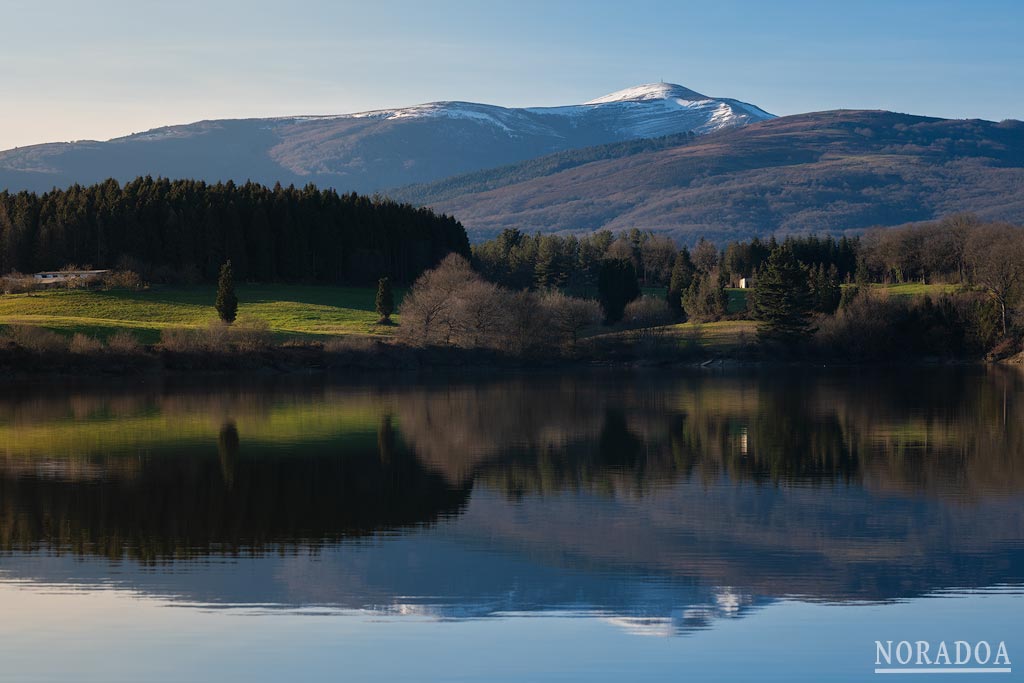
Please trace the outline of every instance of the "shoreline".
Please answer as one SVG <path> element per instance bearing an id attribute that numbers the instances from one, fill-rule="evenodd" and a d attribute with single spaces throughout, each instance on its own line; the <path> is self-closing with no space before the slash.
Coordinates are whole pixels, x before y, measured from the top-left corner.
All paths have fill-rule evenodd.
<path id="1" fill-rule="evenodd" d="M 173 352 L 150 346 L 131 353 L 100 352 L 85 354 L 66 352 L 30 352 L 20 348 L 0 349 L 0 381 L 43 379 L 152 378 L 199 376 L 328 376 L 346 373 L 361 375 L 413 376 L 419 374 L 460 374 L 483 375 L 510 372 L 563 372 L 654 369 L 675 371 L 762 370 L 785 368 L 864 368 L 1012 365 L 1024 365 L 1024 353 L 1000 360 L 951 358 L 892 359 L 887 361 L 816 358 L 766 358 L 748 354 L 740 356 L 713 354 L 705 355 L 693 352 L 644 356 L 625 353 L 584 354 L 556 358 L 516 357 L 492 351 L 451 348 L 415 348 L 374 341 L 368 348 L 330 351 L 318 344 L 268 347 L 257 351 L 198 352 Z"/>

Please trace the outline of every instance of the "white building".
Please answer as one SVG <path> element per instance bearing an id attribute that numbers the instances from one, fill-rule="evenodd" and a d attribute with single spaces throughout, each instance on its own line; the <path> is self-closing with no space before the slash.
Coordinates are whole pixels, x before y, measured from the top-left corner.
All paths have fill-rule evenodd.
<path id="1" fill-rule="evenodd" d="M 71 280 L 94 280 L 99 278 L 111 271 L 107 270 L 66 270 L 62 271 L 46 271 L 35 273 L 32 277 L 41 284 L 54 284 L 64 282 Z"/>

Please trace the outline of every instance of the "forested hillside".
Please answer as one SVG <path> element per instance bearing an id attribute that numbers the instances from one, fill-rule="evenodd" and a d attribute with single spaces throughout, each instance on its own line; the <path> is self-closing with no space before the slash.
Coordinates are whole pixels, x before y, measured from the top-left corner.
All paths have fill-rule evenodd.
<path id="1" fill-rule="evenodd" d="M 303 188 L 226 183 L 208 184 L 202 181 L 144 177 L 122 185 L 113 180 L 86 187 L 77 185 L 41 194 L 0 192 L 0 274 L 58 269 L 70 265 L 138 270 L 151 279 L 165 281 L 212 280 L 222 262 L 231 259 L 237 278 L 244 280 L 361 283 L 388 276 L 399 282 L 409 282 L 449 252 L 470 254 L 465 231 L 454 218 L 388 200 L 322 190 L 310 185 Z"/>
<path id="2" fill-rule="evenodd" d="M 636 228 L 669 234 L 681 243 L 694 244 L 702 236 L 719 243 L 773 234 L 839 232 L 937 219 L 959 212 L 972 212 L 984 219 L 1024 222 L 1024 123 L 1017 121 L 948 120 L 877 111 L 833 111 L 783 117 L 695 138 L 684 137 L 579 150 L 394 191 L 396 197 L 457 215 L 475 242 L 497 236 L 503 229 L 518 229 L 528 233 L 614 231 Z"/>

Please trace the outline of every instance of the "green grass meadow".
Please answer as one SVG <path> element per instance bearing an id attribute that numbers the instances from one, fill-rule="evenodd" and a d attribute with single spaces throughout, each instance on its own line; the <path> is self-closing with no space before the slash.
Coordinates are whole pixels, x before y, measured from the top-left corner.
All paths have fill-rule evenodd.
<path id="1" fill-rule="evenodd" d="M 954 293 L 962 287 L 956 284 L 934 284 L 912 283 L 904 283 L 902 284 L 877 284 L 871 285 L 874 289 L 887 291 L 890 296 L 926 296 L 924 295 L 936 296 Z"/>
<path id="2" fill-rule="evenodd" d="M 178 287 L 154 286 L 140 291 L 115 291 L 57 290 L 0 296 L 0 325 L 23 324 L 35 325 L 66 334 L 79 332 L 105 339 L 119 330 L 130 330 L 142 343 L 156 343 L 163 329 L 170 327 L 202 327 L 217 318 L 213 305 L 216 294 L 215 286 Z M 256 317 L 267 321 L 272 332 L 283 337 L 312 338 L 337 335 L 372 335 L 391 334 L 392 328 L 375 324 L 378 318 L 374 311 L 375 288 L 290 285 L 239 285 L 236 289 L 239 300 L 239 317 Z M 396 305 L 404 292 L 396 290 Z"/>
<path id="3" fill-rule="evenodd" d="M 140 291 L 53 290 L 0 296 L 0 326 L 24 324 L 42 327 L 67 335 L 80 332 L 103 340 L 120 330 L 128 330 L 142 343 L 157 343 L 163 329 L 170 327 L 202 327 L 217 318 L 213 305 L 216 293 L 214 286 L 175 287 L 155 285 Z M 272 284 L 268 285 L 239 285 L 236 290 L 240 301 L 239 318 L 252 317 L 266 320 L 272 333 L 281 338 L 314 339 L 340 335 L 391 335 L 395 328 L 376 324 L 375 288 Z M 752 334 L 755 325 L 749 321 L 734 320 L 700 326 L 700 344 L 730 346 L 740 330 Z M 956 291 L 956 285 L 928 285 L 912 283 L 897 285 L 875 285 L 895 296 L 937 295 Z M 728 288 L 728 313 L 740 314 L 747 310 L 748 290 Z M 673 326 L 672 334 L 693 334 L 693 325 Z M 664 296 L 663 288 L 644 291 L 649 295 Z M 396 306 L 405 290 L 395 289 Z"/>

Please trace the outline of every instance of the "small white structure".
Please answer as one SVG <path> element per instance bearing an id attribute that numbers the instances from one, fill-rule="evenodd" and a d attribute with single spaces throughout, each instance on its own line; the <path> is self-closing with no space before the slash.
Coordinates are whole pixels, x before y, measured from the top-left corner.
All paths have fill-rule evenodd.
<path id="1" fill-rule="evenodd" d="M 72 280 L 79 280 L 88 281 L 98 279 L 105 274 L 111 272 L 108 270 L 65 270 L 61 271 L 45 271 L 33 274 L 32 278 L 41 284 L 53 284 L 65 282 Z"/>
<path id="2" fill-rule="evenodd" d="M 753 288 L 754 284 L 754 277 L 744 277 L 739 279 L 739 288 L 744 289 L 748 289 Z"/>

